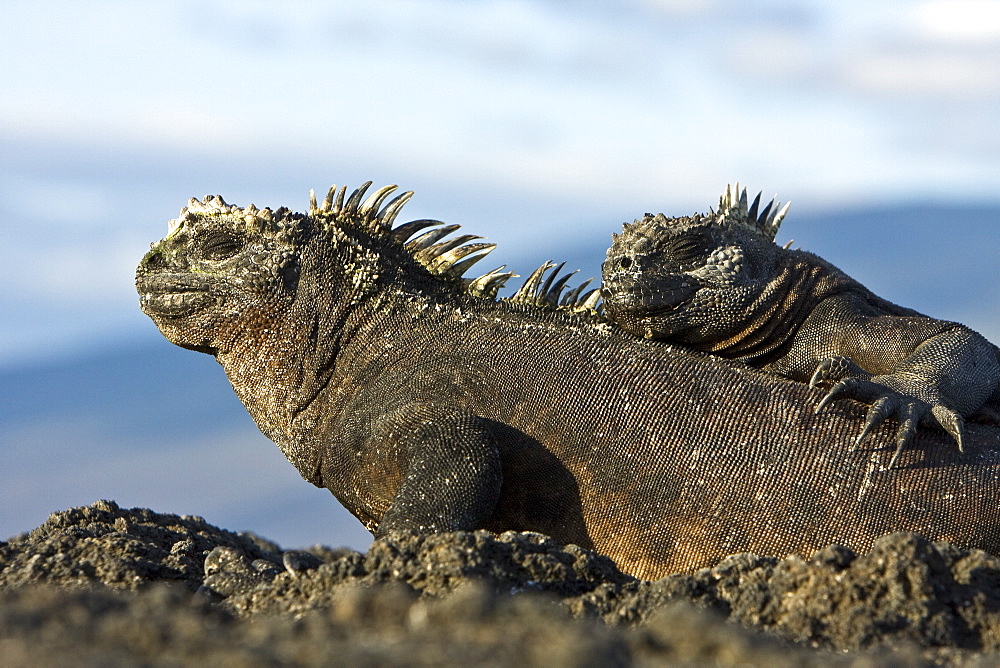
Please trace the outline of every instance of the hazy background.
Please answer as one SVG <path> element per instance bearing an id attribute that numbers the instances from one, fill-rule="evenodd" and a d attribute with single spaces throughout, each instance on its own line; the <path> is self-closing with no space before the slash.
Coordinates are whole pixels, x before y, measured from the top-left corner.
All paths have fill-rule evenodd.
<path id="1" fill-rule="evenodd" d="M 523 275 L 550 257 L 595 275 L 613 230 L 647 210 L 683 215 L 712 205 L 729 179 L 795 202 L 779 237 L 825 256 L 885 297 L 935 316 L 960 320 L 999 342 L 1000 3 L 986 0 L 878 1 L 647 0 L 626 2 L 464 1 L 294 2 L 0 2 L 0 539 L 38 525 L 52 511 L 107 498 L 168 513 L 197 514 L 228 528 L 253 530 L 291 547 L 320 542 L 364 547 L 368 535 L 327 492 L 309 486 L 254 427 L 213 359 L 170 346 L 139 311 L 132 284 L 134 265 L 190 196 L 221 193 L 232 203 L 304 208 L 309 188 L 393 182 L 418 193 L 402 216 L 443 218 L 500 244 L 483 269 L 506 263 Z"/>

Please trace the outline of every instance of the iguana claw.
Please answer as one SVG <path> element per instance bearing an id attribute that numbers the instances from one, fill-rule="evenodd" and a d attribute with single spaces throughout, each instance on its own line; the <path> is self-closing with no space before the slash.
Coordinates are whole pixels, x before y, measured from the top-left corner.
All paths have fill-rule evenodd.
<path id="1" fill-rule="evenodd" d="M 941 427 L 951 435 L 956 441 L 959 451 L 964 453 L 963 434 L 964 436 L 964 419 L 960 413 L 942 405 L 933 405 L 930 410 L 932 415 Z"/>
<path id="2" fill-rule="evenodd" d="M 919 425 L 920 415 L 915 403 L 909 402 L 902 405 L 896 415 L 900 425 L 896 434 L 896 448 L 889 462 L 888 469 L 894 468 L 900 454 L 915 434 Z M 858 438 L 857 443 L 860 444 L 865 432 Z M 871 420 L 870 413 L 869 420 Z"/>
<path id="3" fill-rule="evenodd" d="M 841 356 L 835 356 L 821 360 L 809 382 L 810 387 L 816 388 L 820 386 L 824 381 L 845 379 L 849 377 L 864 377 L 867 373 L 848 358 Z"/>
<path id="4" fill-rule="evenodd" d="M 901 453 L 913 438 L 921 421 L 931 418 L 953 437 L 957 444 L 960 452 L 964 452 L 963 438 L 964 420 L 958 412 L 930 397 L 924 398 L 915 396 L 902 387 L 897 388 L 891 385 L 905 385 L 905 379 L 901 381 L 892 376 L 876 376 L 862 369 L 849 359 L 842 357 L 831 357 L 820 362 L 810 381 L 810 387 L 816 387 L 828 381 L 839 379 L 817 405 L 814 412 L 818 413 L 838 398 L 851 398 L 871 404 L 863 429 L 855 440 L 855 447 L 861 444 L 871 431 L 889 417 L 895 417 L 899 425 L 896 433 L 895 450 L 888 466 L 889 470 L 894 467 Z"/>

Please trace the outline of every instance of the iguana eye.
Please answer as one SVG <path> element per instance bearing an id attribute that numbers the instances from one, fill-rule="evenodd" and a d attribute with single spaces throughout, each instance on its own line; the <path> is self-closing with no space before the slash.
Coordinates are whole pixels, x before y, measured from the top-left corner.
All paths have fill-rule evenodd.
<path id="1" fill-rule="evenodd" d="M 676 240 L 671 244 L 668 252 L 673 260 L 679 265 L 685 265 L 705 260 L 705 253 L 700 239 L 684 237 Z"/>
<path id="2" fill-rule="evenodd" d="M 226 259 L 235 255 L 242 249 L 243 245 L 241 241 L 235 237 L 222 232 L 215 232 L 206 237 L 202 243 L 203 255 L 207 260 L 221 260 Z"/>
<path id="3" fill-rule="evenodd" d="M 624 269 L 628 269 L 633 263 L 632 259 L 628 256 L 623 256 L 619 261 L 620 268 Z"/>

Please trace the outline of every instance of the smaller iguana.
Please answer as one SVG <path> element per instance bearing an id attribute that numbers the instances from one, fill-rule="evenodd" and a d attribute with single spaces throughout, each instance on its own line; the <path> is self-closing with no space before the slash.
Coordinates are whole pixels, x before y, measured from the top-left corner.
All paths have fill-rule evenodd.
<path id="1" fill-rule="evenodd" d="M 760 193 L 749 207 L 746 190 L 736 185 L 721 195 L 718 211 L 678 218 L 648 214 L 616 235 L 603 266 L 603 305 L 609 317 L 634 335 L 677 342 L 815 386 L 832 386 L 816 408 L 817 413 L 837 398 L 850 397 L 871 404 L 865 424 L 856 441 L 859 445 L 873 428 L 890 416 L 899 421 L 891 469 L 921 423 L 936 422 L 952 435 L 962 451 L 964 419 L 1000 421 L 1000 351 L 979 334 L 962 325 L 930 318 L 882 299 L 826 261 L 810 253 L 778 246 L 772 241 L 789 207 L 773 200 L 759 212 Z"/>

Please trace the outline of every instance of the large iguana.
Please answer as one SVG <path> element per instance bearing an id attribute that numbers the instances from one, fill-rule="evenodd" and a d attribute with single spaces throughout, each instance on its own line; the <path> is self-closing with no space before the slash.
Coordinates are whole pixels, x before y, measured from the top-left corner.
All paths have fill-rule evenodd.
<path id="1" fill-rule="evenodd" d="M 615 234 L 602 269 L 604 305 L 609 316 L 623 328 L 639 336 L 676 342 L 815 386 L 831 387 L 816 409 L 821 410 L 836 398 L 849 397 L 872 404 L 856 444 L 860 444 L 876 425 L 892 415 L 899 421 L 894 451 L 888 467 L 892 468 L 922 422 L 935 422 L 950 433 L 962 451 L 965 418 L 1000 424 L 1000 351 L 979 334 L 957 323 L 937 320 L 882 299 L 826 261 L 810 253 L 778 246 L 772 241 L 788 209 L 774 199 L 760 211 L 760 193 L 749 207 L 747 193 L 736 184 L 721 195 L 718 211 L 678 218 L 649 214 Z"/>
<path id="2" fill-rule="evenodd" d="M 565 285 L 546 264 L 511 299 L 495 299 L 496 290 L 510 275 L 501 268 L 474 279 L 462 278 L 464 270 L 493 247 L 469 235 L 445 239 L 456 227 L 424 220 L 391 227 L 410 192 L 384 203 L 395 187 L 385 187 L 364 199 L 368 183 L 346 198 L 342 187 L 304 213 L 230 206 L 217 196 L 191 202 L 140 262 L 136 279 L 142 308 L 172 343 L 216 357 L 253 418 L 308 481 L 328 489 L 377 536 L 396 530 L 531 530 L 606 553 L 626 571 L 648 579 L 710 563 L 739 550 L 768 554 L 805 553 L 835 541 L 862 549 L 888 530 L 909 530 L 971 546 L 1000 551 L 1000 431 L 976 426 L 967 434 L 965 459 L 933 436 L 907 452 L 902 469 L 875 476 L 878 460 L 842 447 L 844 436 L 857 428 L 858 415 L 849 412 L 821 418 L 813 415 L 814 389 L 723 360 L 635 337 L 593 315 L 594 296 L 564 295 Z"/>

